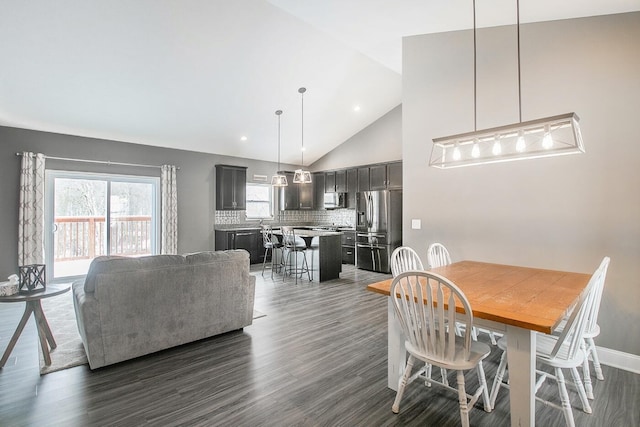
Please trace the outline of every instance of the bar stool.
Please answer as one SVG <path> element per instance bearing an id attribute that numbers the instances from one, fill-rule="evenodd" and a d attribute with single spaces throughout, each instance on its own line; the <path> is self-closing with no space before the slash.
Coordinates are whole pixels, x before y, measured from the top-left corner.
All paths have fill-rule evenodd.
<path id="1" fill-rule="evenodd" d="M 297 284 L 298 273 L 301 279 L 304 273 L 307 273 L 309 280 L 311 281 L 310 269 L 309 268 L 306 257 L 307 245 L 303 239 L 295 236 L 294 228 L 289 226 L 283 226 L 281 229 L 283 239 L 282 241 L 285 260 L 283 279 L 287 274 L 293 272 L 295 276 L 295 283 Z M 301 252 L 302 256 L 303 256 L 301 266 L 298 268 L 298 256 Z M 294 255 L 294 266 L 292 269 L 291 256 Z"/>
<path id="2" fill-rule="evenodd" d="M 262 228 L 263 246 L 265 250 L 263 262 L 262 276 L 264 276 L 264 272 L 266 264 L 267 257 L 269 256 L 269 252 L 271 252 L 271 278 L 273 278 L 273 272 L 275 268 L 279 271 L 282 264 L 283 254 L 283 245 L 279 242 L 277 238 L 274 238 L 273 234 L 272 225 L 262 225 L 261 228 Z M 280 251 L 280 258 L 279 265 L 276 261 L 276 251 Z"/>

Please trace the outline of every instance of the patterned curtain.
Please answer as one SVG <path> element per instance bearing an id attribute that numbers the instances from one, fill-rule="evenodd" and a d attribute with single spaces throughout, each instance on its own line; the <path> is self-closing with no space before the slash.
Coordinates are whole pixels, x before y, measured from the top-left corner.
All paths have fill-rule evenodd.
<path id="1" fill-rule="evenodd" d="M 40 153 L 22 152 L 22 158 L 19 193 L 18 244 L 18 265 L 44 264 L 44 213 L 45 155 Z"/>
<path id="2" fill-rule="evenodd" d="M 161 217 L 161 254 L 177 254 L 177 203 L 176 166 L 170 165 L 162 165 L 161 170 L 161 206 L 162 210 Z"/>

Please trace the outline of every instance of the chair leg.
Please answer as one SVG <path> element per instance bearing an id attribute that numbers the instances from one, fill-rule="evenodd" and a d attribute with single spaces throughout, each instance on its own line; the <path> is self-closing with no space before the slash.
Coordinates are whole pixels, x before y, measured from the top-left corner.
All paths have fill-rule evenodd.
<path id="1" fill-rule="evenodd" d="M 398 389 L 397 394 L 396 392 L 396 397 L 392 406 L 392 412 L 396 414 L 399 413 L 399 408 L 400 402 L 404 393 L 408 380 L 412 370 L 415 358 L 411 354 L 408 359 L 405 371 L 399 382 Z"/>
<path id="2" fill-rule="evenodd" d="M 583 342 L 582 346 L 582 350 L 584 354 L 584 359 L 582 369 L 583 370 L 584 386 L 587 398 L 592 400 L 594 399 L 593 388 L 591 380 L 590 372 L 589 363 L 588 357 L 589 353 L 585 343 Z"/>
<path id="3" fill-rule="evenodd" d="M 263 261 L 262 276 L 264 276 L 264 272 L 266 264 L 266 260 L 269 252 L 269 249 L 272 249 L 272 259 L 273 257 L 273 249 L 268 247 L 265 250 L 264 258 Z M 272 264 L 272 269 L 273 267 L 273 262 Z"/>
<path id="4" fill-rule="evenodd" d="M 490 331 L 489 330 L 489 334 L 491 342 L 491 343 L 493 346 L 497 345 L 497 341 L 494 332 Z"/>
<path id="5" fill-rule="evenodd" d="M 440 368 L 441 375 L 442 379 L 442 383 L 447 386 L 449 386 L 448 378 L 447 376 L 447 372 L 446 368 Z"/>
<path id="6" fill-rule="evenodd" d="M 486 380 L 485 374 L 482 361 L 480 361 L 477 367 L 477 370 L 480 387 L 482 387 L 482 391 L 483 403 L 485 412 L 491 412 L 492 408 L 490 401 L 488 390 L 488 386 Z"/>
<path id="7" fill-rule="evenodd" d="M 589 414 L 592 413 L 592 408 L 591 408 L 586 394 L 585 389 L 579 375 L 577 368 L 574 367 L 570 369 L 572 377 L 582 403 L 584 412 Z"/>
<path id="8" fill-rule="evenodd" d="M 597 379 L 601 381 L 605 379 L 604 378 L 601 366 L 597 352 L 594 340 L 590 337 L 591 338 L 586 338 L 587 344 L 588 354 L 590 354 L 592 358 Z"/>
<path id="9" fill-rule="evenodd" d="M 491 408 L 494 408 L 497 395 L 502 385 L 503 378 L 506 370 L 507 364 L 507 353 L 508 352 L 504 351 L 501 356 L 500 362 L 495 376 L 490 395 L 490 404 Z"/>
<path id="10" fill-rule="evenodd" d="M 560 368 L 555 368 L 555 374 L 559 391 L 561 403 L 566 425 L 569 427 L 575 427 L 575 424 L 572 412 L 572 410 L 567 390 L 565 381 L 564 376 Z"/>
<path id="11" fill-rule="evenodd" d="M 464 427 L 469 427 L 469 411 L 467 397 L 465 387 L 465 382 L 464 375 L 463 371 L 459 370 L 457 372 L 457 383 L 459 403 L 460 410 L 461 424 Z"/>

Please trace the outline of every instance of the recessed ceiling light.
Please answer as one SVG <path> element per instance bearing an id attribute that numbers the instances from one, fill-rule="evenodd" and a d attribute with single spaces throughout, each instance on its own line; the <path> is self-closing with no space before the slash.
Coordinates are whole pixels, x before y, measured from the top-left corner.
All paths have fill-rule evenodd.
<path id="1" fill-rule="evenodd" d="M 356 112 L 360 111 L 361 108 L 360 105 L 355 105 L 353 109 Z"/>
<path id="2" fill-rule="evenodd" d="M 242 141 L 247 141 L 248 138 L 245 136 L 241 136 L 240 139 Z"/>

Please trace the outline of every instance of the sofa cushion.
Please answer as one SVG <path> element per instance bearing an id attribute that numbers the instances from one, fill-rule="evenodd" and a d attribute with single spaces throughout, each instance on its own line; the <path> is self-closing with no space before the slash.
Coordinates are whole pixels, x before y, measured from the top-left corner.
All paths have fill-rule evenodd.
<path id="1" fill-rule="evenodd" d="M 173 265 L 186 264 L 185 256 L 179 255 L 155 255 L 135 258 L 116 256 L 100 256 L 95 258 L 91 264 L 84 283 L 85 292 L 90 293 L 95 293 L 95 279 L 98 274 L 107 273 L 118 272 L 135 271 L 145 269 L 161 268 Z"/>

